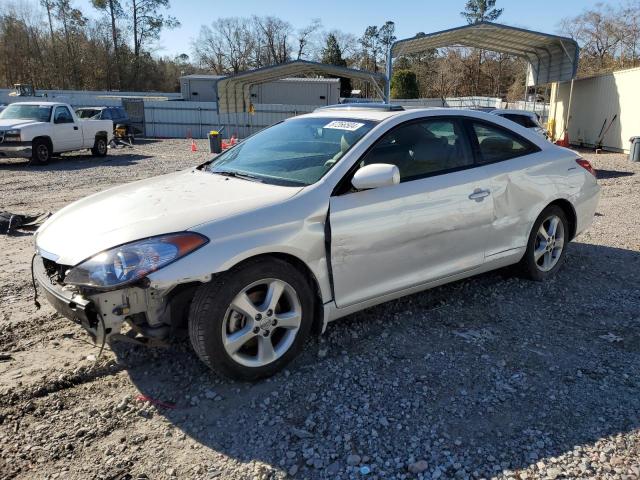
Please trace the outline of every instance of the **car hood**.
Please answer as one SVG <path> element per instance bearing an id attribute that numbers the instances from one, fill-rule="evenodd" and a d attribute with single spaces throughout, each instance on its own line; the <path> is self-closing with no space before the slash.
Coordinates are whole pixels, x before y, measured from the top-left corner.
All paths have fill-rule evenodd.
<path id="1" fill-rule="evenodd" d="M 132 241 L 152 236 L 186 230 L 199 225 L 283 201 L 299 192 L 302 187 L 288 187 L 271 185 L 213 174 L 194 169 L 156 177 L 116 187 L 90 196 L 71 204 L 59 211 L 44 223 L 37 232 L 36 247 L 42 253 L 64 265 L 75 265 L 101 251 Z"/>
<path id="2" fill-rule="evenodd" d="M 28 119 L 0 119 L 0 130 L 6 130 L 10 129 L 42 124 L 43 123 L 34 120 Z"/>

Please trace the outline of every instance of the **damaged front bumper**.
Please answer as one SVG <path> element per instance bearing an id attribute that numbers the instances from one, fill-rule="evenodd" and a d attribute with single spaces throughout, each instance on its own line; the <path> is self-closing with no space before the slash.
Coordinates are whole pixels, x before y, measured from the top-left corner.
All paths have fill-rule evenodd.
<path id="1" fill-rule="evenodd" d="M 132 341 L 147 344 L 151 343 L 162 344 L 170 334 L 172 322 L 172 304 L 164 293 L 156 290 L 132 287 L 112 291 L 100 292 L 95 291 L 83 292 L 75 286 L 60 284 L 47 268 L 41 255 L 36 255 L 33 264 L 34 279 L 43 290 L 48 301 L 58 313 L 82 326 L 98 345 L 116 340 Z M 126 335 L 121 332 L 125 323 L 130 327 Z"/>
<path id="2" fill-rule="evenodd" d="M 2 142 L 0 145 L 0 157 L 9 158 L 30 158 L 32 155 L 32 142 Z"/>

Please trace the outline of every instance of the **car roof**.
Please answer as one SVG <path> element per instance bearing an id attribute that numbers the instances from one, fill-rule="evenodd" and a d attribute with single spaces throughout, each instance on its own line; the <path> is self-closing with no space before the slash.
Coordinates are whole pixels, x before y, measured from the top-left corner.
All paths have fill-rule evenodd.
<path id="1" fill-rule="evenodd" d="M 66 105 L 65 103 L 61 102 L 56 102 L 44 101 L 40 102 L 36 101 L 31 101 L 27 102 L 14 102 L 11 104 L 28 105 L 32 105 L 51 106 L 62 105 Z"/>
<path id="2" fill-rule="evenodd" d="M 318 109 L 311 113 L 291 118 L 304 118 L 323 117 L 347 119 L 351 118 L 356 119 L 378 121 L 382 121 L 392 117 L 409 117 L 414 118 L 418 114 L 422 113 L 426 116 L 436 116 L 440 115 L 449 116 L 453 115 L 458 116 L 468 116 L 480 119 L 493 120 L 498 116 L 475 110 L 435 107 L 427 108 L 415 108 L 403 110 L 383 110 L 368 108 L 357 108 L 357 104 L 353 104 L 355 108 L 349 109 Z"/>
<path id="3" fill-rule="evenodd" d="M 524 110 L 510 109 L 496 109 L 491 111 L 490 112 L 490 113 L 495 114 L 512 114 L 519 115 L 533 116 L 537 115 L 533 112 Z"/>
<path id="4" fill-rule="evenodd" d="M 360 107 L 359 104 L 349 104 L 342 108 L 320 108 L 310 113 L 291 118 L 297 118 L 304 117 L 308 118 L 317 117 L 339 118 L 348 119 L 350 118 L 363 120 L 382 121 L 389 118 L 399 116 L 412 116 L 417 112 L 431 113 L 439 112 L 450 115 L 454 112 L 457 114 L 463 111 L 459 109 L 443 108 L 431 108 L 395 109 L 386 109 L 367 107 Z"/>

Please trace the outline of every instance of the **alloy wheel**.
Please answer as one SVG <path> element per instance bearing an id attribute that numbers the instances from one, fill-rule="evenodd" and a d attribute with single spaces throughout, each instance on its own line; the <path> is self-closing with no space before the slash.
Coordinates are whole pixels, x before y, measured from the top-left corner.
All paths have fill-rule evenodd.
<path id="1" fill-rule="evenodd" d="M 285 354 L 292 345 L 301 326 L 302 318 L 302 307 L 296 291 L 287 283 L 278 279 L 270 278 L 254 282 L 241 290 L 233 299 L 226 312 L 222 325 L 222 342 L 228 355 L 239 364 L 249 367 L 260 367 L 270 364 Z"/>
<path id="2" fill-rule="evenodd" d="M 563 252 L 565 241 L 565 230 L 564 225 L 560 217 L 556 215 L 551 215 L 543 221 L 536 235 L 534 254 L 534 260 L 537 267 L 540 271 L 547 272 L 553 269 L 558 262 Z"/>

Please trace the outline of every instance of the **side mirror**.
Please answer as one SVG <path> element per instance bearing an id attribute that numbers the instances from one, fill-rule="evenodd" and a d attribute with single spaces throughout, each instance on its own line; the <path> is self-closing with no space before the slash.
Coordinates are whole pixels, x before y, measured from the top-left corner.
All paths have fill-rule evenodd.
<path id="1" fill-rule="evenodd" d="M 357 170 L 353 177 L 352 182 L 353 187 L 359 190 L 373 189 L 382 187 L 395 185 L 400 183 L 400 173 L 398 167 L 395 165 L 379 163 L 367 165 Z"/>

